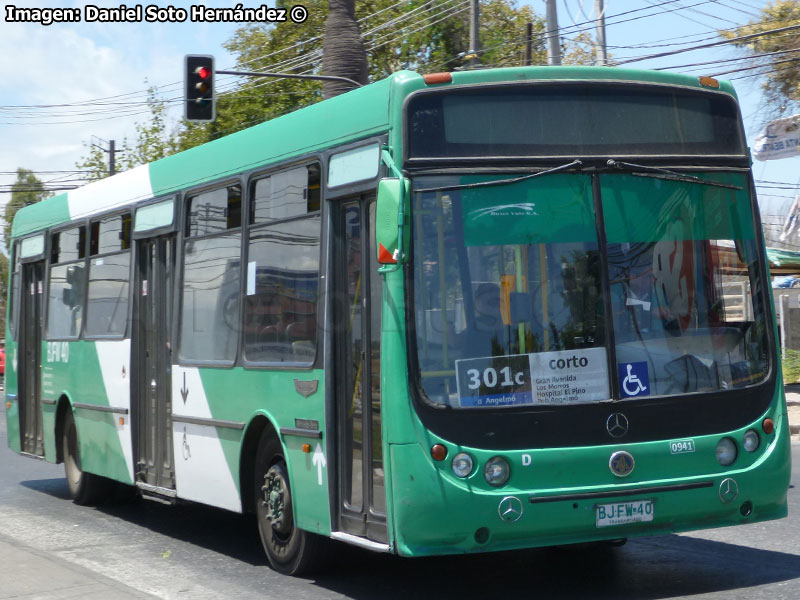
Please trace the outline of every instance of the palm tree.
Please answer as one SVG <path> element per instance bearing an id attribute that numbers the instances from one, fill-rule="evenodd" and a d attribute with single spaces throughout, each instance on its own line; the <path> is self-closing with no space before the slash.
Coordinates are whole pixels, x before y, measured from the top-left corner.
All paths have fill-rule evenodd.
<path id="1" fill-rule="evenodd" d="M 345 77 L 363 84 L 368 82 L 366 51 L 363 43 L 358 25 L 355 19 L 355 0 L 328 0 L 329 12 L 326 24 L 323 46 L 323 75 Z M 323 86 L 323 98 L 330 98 L 353 89 L 352 85 L 345 82 L 335 81 L 324 81 Z"/>

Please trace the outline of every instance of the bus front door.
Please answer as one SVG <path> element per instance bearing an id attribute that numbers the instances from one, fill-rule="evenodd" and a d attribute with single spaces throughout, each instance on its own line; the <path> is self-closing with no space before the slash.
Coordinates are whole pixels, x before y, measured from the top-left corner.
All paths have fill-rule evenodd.
<path id="1" fill-rule="evenodd" d="M 373 197 L 335 202 L 338 216 L 334 255 L 336 295 L 335 386 L 338 410 L 339 446 L 338 456 L 339 526 L 343 532 L 383 543 L 387 542 L 386 511 L 382 447 L 380 373 L 381 307 L 381 283 L 374 245 L 375 203 Z"/>
<path id="2" fill-rule="evenodd" d="M 167 235 L 137 241 L 135 312 L 132 346 L 133 395 L 132 418 L 136 430 L 135 439 L 136 485 L 144 491 L 174 497 L 175 483 L 172 436 L 171 375 L 172 352 L 170 339 L 173 305 L 173 288 L 175 268 L 175 235 Z"/>
<path id="3" fill-rule="evenodd" d="M 18 392 L 19 412 L 22 452 L 38 456 L 44 456 L 41 398 L 41 365 L 43 328 L 42 323 L 42 310 L 44 267 L 44 261 L 22 265 L 22 287 L 20 295 L 20 334 L 18 351 L 19 355 Z"/>

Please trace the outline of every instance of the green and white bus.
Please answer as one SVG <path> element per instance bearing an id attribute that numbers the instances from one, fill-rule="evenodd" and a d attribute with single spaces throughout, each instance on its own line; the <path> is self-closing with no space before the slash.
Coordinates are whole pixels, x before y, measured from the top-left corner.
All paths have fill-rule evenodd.
<path id="1" fill-rule="evenodd" d="M 70 491 L 78 504 L 99 502 L 121 485 L 155 500 L 196 502 L 257 516 L 261 539 L 273 568 L 295 574 L 311 566 L 326 538 L 405 556 L 471 553 L 628 538 L 775 519 L 787 515 L 790 443 L 768 274 L 749 157 L 735 93 L 729 84 L 708 78 L 609 68 L 528 67 L 426 75 L 405 72 L 240 132 L 26 207 L 14 219 L 7 336 L 7 417 L 9 446 L 27 456 L 64 464 Z"/>

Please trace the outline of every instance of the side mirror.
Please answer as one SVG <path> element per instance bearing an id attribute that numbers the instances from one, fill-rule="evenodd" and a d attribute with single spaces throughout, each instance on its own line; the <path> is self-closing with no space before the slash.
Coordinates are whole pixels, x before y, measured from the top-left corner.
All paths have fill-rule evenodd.
<path id="1" fill-rule="evenodd" d="M 377 261 L 382 264 L 397 264 L 403 249 L 398 246 L 402 224 L 400 220 L 404 211 L 401 210 L 404 199 L 408 194 L 409 188 L 407 180 L 395 178 L 386 178 L 379 181 L 377 197 L 375 235 L 376 235 Z"/>

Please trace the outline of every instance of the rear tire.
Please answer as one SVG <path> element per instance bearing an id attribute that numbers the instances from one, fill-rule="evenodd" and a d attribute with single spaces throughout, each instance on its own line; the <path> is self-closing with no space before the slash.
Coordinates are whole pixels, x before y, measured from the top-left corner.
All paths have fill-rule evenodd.
<path id="1" fill-rule="evenodd" d="M 288 575 L 300 575 L 308 572 L 318 565 L 324 540 L 319 536 L 295 527 L 291 492 L 287 468 L 280 443 L 270 431 L 265 431 L 261 439 L 256 457 L 254 486 L 256 514 L 261 541 L 272 568 L 280 573 Z"/>
<path id="2" fill-rule="evenodd" d="M 84 472 L 81 468 L 77 431 L 74 418 L 71 410 L 67 410 L 64 420 L 62 444 L 65 472 L 70 494 L 74 502 L 79 505 L 89 505 L 96 504 L 106 498 L 111 490 L 111 483 L 108 479 L 89 473 Z"/>

